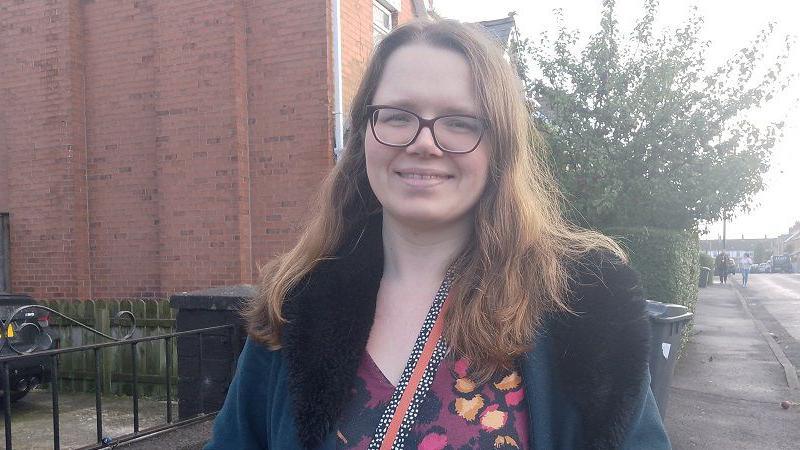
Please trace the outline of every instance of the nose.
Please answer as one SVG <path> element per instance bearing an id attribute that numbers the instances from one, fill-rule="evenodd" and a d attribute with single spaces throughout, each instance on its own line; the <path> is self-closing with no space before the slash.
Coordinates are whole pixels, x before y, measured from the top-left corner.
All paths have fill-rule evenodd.
<path id="1" fill-rule="evenodd" d="M 431 128 L 426 125 L 421 128 L 419 133 L 415 139 L 406 148 L 407 152 L 425 156 L 439 156 L 443 154 L 442 150 L 438 148 L 435 142 Z"/>

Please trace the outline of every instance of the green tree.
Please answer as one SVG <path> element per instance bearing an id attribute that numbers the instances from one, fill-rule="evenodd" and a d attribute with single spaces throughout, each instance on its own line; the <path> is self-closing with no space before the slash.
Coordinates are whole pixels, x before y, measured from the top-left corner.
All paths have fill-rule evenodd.
<path id="1" fill-rule="evenodd" d="M 679 229 L 697 229 L 699 222 L 720 219 L 723 214 L 747 210 L 755 193 L 763 189 L 762 175 L 767 171 L 770 152 L 780 135 L 782 122 L 759 127 L 746 117 L 746 113 L 758 108 L 787 87 L 792 78 L 782 67 L 790 51 L 790 41 L 787 37 L 783 54 L 768 62 L 763 50 L 773 37 L 772 24 L 717 69 L 707 70 L 704 54 L 710 43 L 699 39 L 703 21 L 694 8 L 682 25 L 656 33 L 653 28 L 657 13 L 657 0 L 644 1 L 644 13 L 631 32 L 622 33 L 615 18 L 614 0 L 605 0 L 599 32 L 591 36 L 583 49 L 578 48 L 580 33 L 568 30 L 561 10 L 555 10 L 556 32 L 544 32 L 536 45 L 527 39 L 515 39 L 509 49 L 529 97 L 540 104 L 534 116 L 551 149 L 553 169 L 571 206 L 575 221 L 597 227 L 630 226 L 654 226 Z"/>
<path id="2" fill-rule="evenodd" d="M 760 263 L 765 262 L 771 258 L 772 254 L 772 249 L 762 242 L 758 242 L 755 246 L 753 254 L 753 259 L 754 263 Z"/>

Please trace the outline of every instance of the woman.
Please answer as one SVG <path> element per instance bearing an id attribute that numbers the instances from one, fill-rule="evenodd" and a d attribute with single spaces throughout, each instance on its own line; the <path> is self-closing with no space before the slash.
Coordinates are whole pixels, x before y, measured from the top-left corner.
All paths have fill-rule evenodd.
<path id="1" fill-rule="evenodd" d="M 743 258 L 740 260 L 740 264 L 742 276 L 742 285 L 747 288 L 750 271 L 753 262 L 748 253 L 745 253 Z"/>
<path id="2" fill-rule="evenodd" d="M 720 284 L 725 284 L 727 280 L 728 270 L 728 256 L 724 253 L 719 253 L 715 260 L 715 264 L 716 270 L 720 280 Z"/>
<path id="3" fill-rule="evenodd" d="M 560 215 L 555 182 L 545 169 L 541 148 L 529 120 L 517 78 L 498 47 L 477 30 L 451 21 L 410 23 L 395 30 L 378 45 L 351 105 L 352 131 L 343 156 L 323 186 L 315 216 L 295 248 L 264 270 L 260 294 L 246 309 L 250 335 L 207 448 L 537 448 L 670 448 L 649 386 L 648 355 L 649 326 L 637 280 L 617 245 L 603 235 L 569 226 Z"/>

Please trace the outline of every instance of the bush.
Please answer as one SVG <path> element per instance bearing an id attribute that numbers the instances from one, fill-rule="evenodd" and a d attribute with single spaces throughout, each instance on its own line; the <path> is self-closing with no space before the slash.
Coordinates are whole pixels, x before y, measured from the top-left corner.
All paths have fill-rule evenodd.
<path id="1" fill-rule="evenodd" d="M 715 261 L 713 257 L 704 253 L 700 252 L 699 255 L 699 265 L 702 267 L 714 268 Z"/>
<path id="2" fill-rule="evenodd" d="M 641 228 L 612 228 L 603 231 L 622 245 L 629 254 L 631 266 L 640 273 L 645 299 L 668 303 L 680 304 L 687 307 L 694 313 L 699 287 L 699 241 L 696 233 L 685 231 L 643 227 Z M 682 349 L 688 340 L 692 327 L 691 321 L 685 329 L 682 341 Z"/>

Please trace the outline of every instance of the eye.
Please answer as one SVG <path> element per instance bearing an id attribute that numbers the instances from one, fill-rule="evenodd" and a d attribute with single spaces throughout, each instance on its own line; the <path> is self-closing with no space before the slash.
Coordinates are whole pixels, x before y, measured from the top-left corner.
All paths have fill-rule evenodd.
<path id="1" fill-rule="evenodd" d="M 385 119 L 383 120 L 386 122 L 409 122 L 409 118 L 408 116 L 403 114 L 395 113 L 396 114 L 387 115 Z"/>
<path id="2" fill-rule="evenodd" d="M 410 114 L 402 111 L 396 110 L 382 110 L 378 112 L 378 123 L 393 126 L 405 126 L 415 121 L 415 118 Z"/>
<path id="3" fill-rule="evenodd" d="M 444 125 L 448 131 L 457 132 L 467 132 L 474 133 L 479 131 L 479 124 L 474 118 L 466 117 L 455 116 L 442 119 Z"/>

